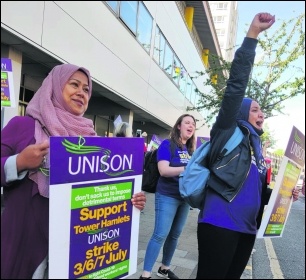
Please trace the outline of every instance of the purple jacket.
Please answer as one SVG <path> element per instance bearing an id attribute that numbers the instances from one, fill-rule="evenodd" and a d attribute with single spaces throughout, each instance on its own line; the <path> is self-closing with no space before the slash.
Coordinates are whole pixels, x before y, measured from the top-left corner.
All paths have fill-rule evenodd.
<path id="1" fill-rule="evenodd" d="M 1 130 L 1 186 L 3 186 L 4 208 L 1 219 L 1 279 L 31 279 L 35 271 L 38 266 L 48 254 L 49 205 L 49 199 L 43 197 L 39 194 L 37 184 L 28 178 L 28 173 L 23 180 L 18 180 L 7 186 L 4 170 L 4 165 L 8 157 L 19 153 L 26 147 L 31 144 L 35 144 L 34 132 L 35 126 L 35 122 L 33 118 L 29 117 L 15 117 Z"/>

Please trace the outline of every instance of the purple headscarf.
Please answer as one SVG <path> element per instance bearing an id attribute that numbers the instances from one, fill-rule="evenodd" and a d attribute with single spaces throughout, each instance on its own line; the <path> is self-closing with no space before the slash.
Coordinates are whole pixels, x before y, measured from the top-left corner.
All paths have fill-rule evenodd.
<path id="1" fill-rule="evenodd" d="M 249 117 L 249 113 L 251 105 L 251 104 L 253 100 L 250 98 L 245 97 L 242 102 L 241 105 L 237 118 L 238 119 L 243 120 L 248 122 Z"/>
<path id="2" fill-rule="evenodd" d="M 92 83 L 89 71 L 85 68 L 70 64 L 64 64 L 62 65 L 55 66 L 44 80 L 41 86 L 34 95 L 27 107 L 26 111 L 26 115 L 33 117 L 35 120 L 35 135 L 36 143 L 41 143 L 45 140 L 49 140 L 49 136 L 96 136 L 92 120 L 83 117 L 83 115 L 75 115 L 67 111 L 65 102 L 63 98 L 63 90 L 67 82 L 74 73 L 79 70 L 83 71 L 88 76 L 89 94 L 90 99 L 92 92 Z M 40 194 L 45 197 L 49 197 L 49 178 L 37 170 L 30 172 L 29 178 L 37 183 Z M 50 135 L 47 135 L 43 127 L 47 130 Z M 49 168 L 48 160 L 46 168 Z"/>
<path id="3" fill-rule="evenodd" d="M 250 98 L 245 97 L 242 102 L 240 109 L 237 116 L 237 122 L 241 125 L 247 127 L 250 133 L 250 137 L 249 135 L 251 145 L 253 149 L 253 153 L 255 157 L 257 165 L 260 175 L 262 182 L 265 182 L 266 170 L 266 166 L 264 158 L 263 159 L 261 144 L 260 135 L 262 135 L 263 131 L 258 129 L 248 122 L 251 104 L 253 100 Z"/>

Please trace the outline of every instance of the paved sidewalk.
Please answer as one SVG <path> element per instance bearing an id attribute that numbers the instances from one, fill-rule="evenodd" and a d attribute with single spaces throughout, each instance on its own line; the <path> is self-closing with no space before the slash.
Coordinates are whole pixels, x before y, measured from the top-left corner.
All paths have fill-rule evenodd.
<path id="1" fill-rule="evenodd" d="M 171 269 L 180 279 L 196 279 L 198 253 L 197 248 L 197 238 L 196 234 L 197 228 L 197 222 L 198 210 L 194 209 L 190 211 L 186 225 L 179 239 L 178 245 L 172 260 Z M 127 279 L 138 279 L 142 272 L 146 247 L 153 231 L 155 219 L 154 202 L 154 194 L 146 193 L 147 199 L 146 206 L 140 217 L 140 228 L 138 248 L 138 267 L 136 273 L 126 278 Z M 251 255 L 247 266 L 241 278 L 242 279 L 252 279 L 252 257 Z M 156 273 L 161 263 L 161 254 L 160 254 L 153 268 L 152 279 L 162 279 L 155 274 Z"/>

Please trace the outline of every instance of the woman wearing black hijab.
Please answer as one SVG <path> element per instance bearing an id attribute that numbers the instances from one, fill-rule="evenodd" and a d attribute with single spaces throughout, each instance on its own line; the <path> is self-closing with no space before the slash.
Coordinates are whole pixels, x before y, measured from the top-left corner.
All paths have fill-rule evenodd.
<path id="1" fill-rule="evenodd" d="M 199 255 L 197 279 L 240 279 L 251 254 L 260 223 L 264 205 L 268 203 L 270 193 L 267 187 L 266 168 L 261 148 L 260 136 L 263 132 L 264 115 L 256 101 L 249 98 L 244 98 L 246 88 L 255 56 L 255 50 L 259 33 L 271 27 L 276 18 L 268 13 L 259 13 L 254 17 L 247 34 L 241 46 L 236 52 L 231 68 L 230 75 L 217 119 L 211 130 L 211 146 L 209 164 L 211 172 L 203 208 L 199 213 L 197 234 Z M 226 156 L 217 158 L 225 144 L 237 127 L 244 133 L 244 138 L 236 148 Z M 296 199 L 296 192 L 292 193 Z"/>

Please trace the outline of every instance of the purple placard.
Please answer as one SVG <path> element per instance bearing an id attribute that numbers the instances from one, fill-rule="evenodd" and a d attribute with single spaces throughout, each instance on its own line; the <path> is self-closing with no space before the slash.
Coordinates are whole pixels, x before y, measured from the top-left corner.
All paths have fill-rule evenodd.
<path id="1" fill-rule="evenodd" d="M 50 221 L 49 277 L 55 279 L 73 279 L 77 278 L 98 279 L 117 279 L 135 273 L 137 264 L 137 253 L 138 233 L 139 211 L 134 208 L 131 201 L 133 193 L 140 190 L 141 178 L 143 170 L 143 138 L 68 137 L 50 137 Z"/>
<path id="2" fill-rule="evenodd" d="M 198 137 L 200 136 L 197 137 L 196 148 L 197 148 L 203 144 L 209 141 L 210 141 L 210 137 Z"/>
<path id="3" fill-rule="evenodd" d="M 11 59 L 7 58 L 1 58 L 1 107 L 15 107 L 14 96 L 14 90 L 12 76 L 12 64 Z"/>
<path id="4" fill-rule="evenodd" d="M 50 185 L 57 184 L 98 180 L 119 177 L 140 175 L 143 171 L 143 138 L 124 138 L 86 137 L 82 138 L 78 137 L 50 137 Z M 138 153 L 141 149 L 142 153 Z"/>
<path id="5" fill-rule="evenodd" d="M 304 166 L 305 162 L 305 135 L 294 126 L 293 127 L 287 146 L 285 153 L 285 156 L 292 160 L 301 166 Z"/>
<path id="6" fill-rule="evenodd" d="M 1 71 L 5 71 L 12 72 L 12 66 L 11 59 L 5 58 L 1 58 Z"/>
<path id="7" fill-rule="evenodd" d="M 151 141 L 155 142 L 158 146 L 159 146 L 163 140 L 159 138 L 159 137 L 154 134 L 152 137 Z"/>

